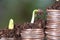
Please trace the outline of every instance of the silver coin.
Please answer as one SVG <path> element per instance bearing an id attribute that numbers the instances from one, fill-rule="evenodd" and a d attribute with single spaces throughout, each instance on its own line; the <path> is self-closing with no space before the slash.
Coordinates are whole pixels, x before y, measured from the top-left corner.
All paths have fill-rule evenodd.
<path id="1" fill-rule="evenodd" d="M 53 39 L 47 38 L 47 40 L 55 40 L 57 39 Z M 58 38 L 57 40 L 59 40 Z"/>
<path id="2" fill-rule="evenodd" d="M 23 36 L 21 33 L 22 38 L 40 38 L 44 37 L 44 34 L 39 35 L 33 34 L 34 35 L 30 34 L 31 35 L 27 34 L 23 34 Z"/>
<path id="3" fill-rule="evenodd" d="M 44 40 L 44 38 L 39 39 L 33 38 L 25 38 L 27 39 L 23 38 L 21 39 L 24 40 Z"/>
<path id="4" fill-rule="evenodd" d="M 60 40 L 60 37 L 52 36 L 47 35 L 46 37 L 50 39 L 56 40 Z"/>
<path id="5" fill-rule="evenodd" d="M 8 39 L 4 37 L 3 36 L 0 40 L 6 40 Z"/>
<path id="6" fill-rule="evenodd" d="M 35 31 L 36 30 L 37 31 L 44 30 L 42 29 L 26 29 L 24 30 L 31 31 L 29 30 L 33 31 L 31 30 Z"/>
<path id="7" fill-rule="evenodd" d="M 60 38 L 60 32 L 48 31 L 44 32 L 48 35 L 55 36 L 59 36 Z"/>
<path id="8" fill-rule="evenodd" d="M 42 29 L 38 30 L 40 29 L 25 29 L 27 30 L 23 30 L 22 33 L 23 34 L 40 34 L 44 33 Z"/>
<path id="9" fill-rule="evenodd" d="M 58 16 L 60 16 L 60 14 L 58 13 L 53 13 L 55 14 L 51 13 L 46 14 L 48 15 L 52 15 L 53 17 L 53 15 Z"/>
<path id="10" fill-rule="evenodd" d="M 7 38 L 7 40 L 14 40 L 14 38 Z"/>

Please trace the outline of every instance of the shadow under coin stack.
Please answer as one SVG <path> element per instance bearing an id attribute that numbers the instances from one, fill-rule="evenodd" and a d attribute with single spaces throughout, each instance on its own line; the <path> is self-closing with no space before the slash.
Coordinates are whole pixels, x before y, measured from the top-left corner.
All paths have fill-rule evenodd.
<path id="1" fill-rule="evenodd" d="M 47 10 L 48 14 L 47 12 L 47 23 L 46 27 L 47 29 L 45 31 L 47 40 L 60 40 L 60 10 L 55 8 L 58 8 L 58 5 L 60 8 L 60 1 L 58 4 L 58 2 L 55 4 L 51 7 L 49 7 L 51 8 Z M 50 11 L 50 9 L 51 9 L 51 10 Z"/>
<path id="2" fill-rule="evenodd" d="M 7 31 L 7 40 L 16 40 L 15 35 L 14 29 L 12 30 L 9 29 L 5 31 Z"/>
<path id="3" fill-rule="evenodd" d="M 15 24 L 15 29 L 14 27 L 15 31 L 15 34 L 16 40 L 21 40 L 21 33 L 20 35 L 21 31 L 21 26 L 20 28 L 21 24 Z"/>
<path id="4" fill-rule="evenodd" d="M 36 24 L 26 23 L 22 26 L 24 28 L 21 33 L 22 40 L 43 40 L 44 38 L 44 34 L 43 29 L 38 27 Z"/>

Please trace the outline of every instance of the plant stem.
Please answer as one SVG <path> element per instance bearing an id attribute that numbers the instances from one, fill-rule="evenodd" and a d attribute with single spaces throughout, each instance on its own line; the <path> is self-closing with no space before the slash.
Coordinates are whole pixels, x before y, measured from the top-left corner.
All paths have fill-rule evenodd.
<path id="1" fill-rule="evenodd" d="M 34 23 L 34 20 L 36 16 L 35 17 L 35 12 L 38 12 L 38 9 L 35 9 L 32 14 L 31 24 L 32 23 Z"/>

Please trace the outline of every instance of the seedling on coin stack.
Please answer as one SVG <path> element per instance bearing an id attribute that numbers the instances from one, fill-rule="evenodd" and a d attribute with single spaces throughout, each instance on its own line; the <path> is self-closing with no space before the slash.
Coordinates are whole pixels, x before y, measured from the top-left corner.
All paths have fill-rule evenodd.
<path id="1" fill-rule="evenodd" d="M 22 36 L 22 40 L 43 40 L 44 38 L 44 34 L 43 29 L 38 27 L 39 26 L 34 23 L 36 15 L 36 12 L 39 12 L 39 9 L 35 9 L 33 12 L 32 16 L 31 23 L 27 23 L 23 24 L 22 28 L 23 26 L 23 29 L 21 35 Z M 37 21 L 37 23 L 38 23 L 38 22 Z"/>

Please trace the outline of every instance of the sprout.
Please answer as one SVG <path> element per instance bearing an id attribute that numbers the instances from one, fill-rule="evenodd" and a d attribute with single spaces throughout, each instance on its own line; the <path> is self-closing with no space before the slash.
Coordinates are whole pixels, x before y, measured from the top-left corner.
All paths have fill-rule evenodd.
<path id="1" fill-rule="evenodd" d="M 38 9 L 35 9 L 32 14 L 31 24 L 32 23 L 34 23 L 34 20 L 36 16 L 35 13 L 38 12 Z"/>
<path id="2" fill-rule="evenodd" d="M 13 19 L 10 19 L 8 29 L 14 29 L 14 23 Z"/>

